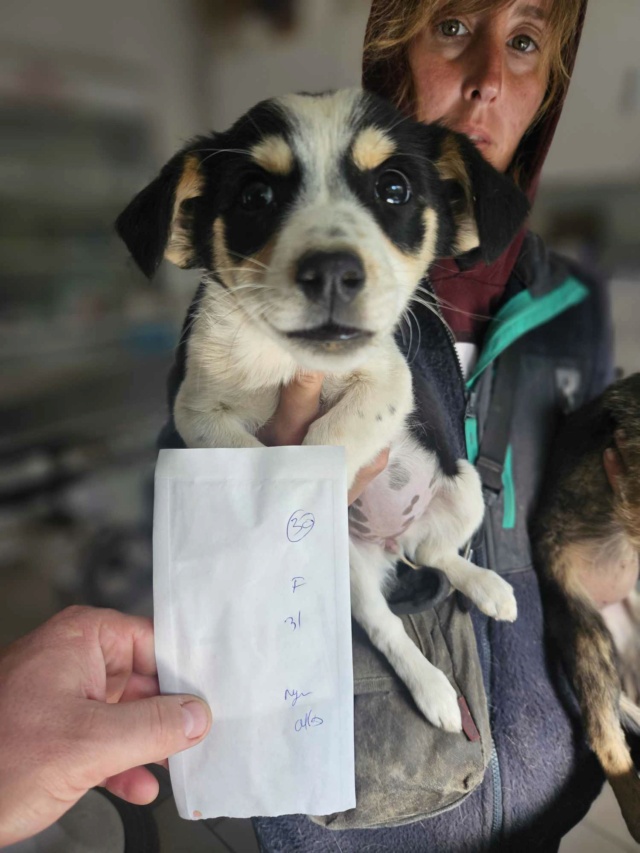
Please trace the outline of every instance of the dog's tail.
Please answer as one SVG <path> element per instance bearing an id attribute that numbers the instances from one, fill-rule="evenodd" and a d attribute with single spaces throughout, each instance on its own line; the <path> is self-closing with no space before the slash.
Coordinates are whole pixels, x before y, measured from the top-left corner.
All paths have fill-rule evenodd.
<path id="1" fill-rule="evenodd" d="M 616 665 L 616 653 L 612 637 L 602 617 L 580 583 L 578 570 L 581 564 L 581 548 L 574 545 L 562 545 L 544 536 L 537 543 L 537 556 L 545 598 L 545 613 L 549 637 L 564 663 L 574 687 L 583 716 L 587 741 L 596 754 L 613 789 L 630 832 L 636 841 L 640 843 L 640 783 L 623 729 L 623 723 L 631 730 L 640 729 L 640 709 L 621 694 L 620 680 Z"/>

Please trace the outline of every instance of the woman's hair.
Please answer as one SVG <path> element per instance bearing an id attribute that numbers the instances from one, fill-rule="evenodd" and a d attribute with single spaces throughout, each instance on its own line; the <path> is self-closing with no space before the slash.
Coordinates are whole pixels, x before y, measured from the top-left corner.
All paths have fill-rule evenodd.
<path id="1" fill-rule="evenodd" d="M 511 4 L 515 0 L 374 0 L 364 44 L 364 64 L 371 69 L 381 85 L 382 92 L 404 112 L 411 115 L 415 112 L 415 90 L 407 56 L 409 44 L 426 26 L 434 26 L 446 17 L 480 13 L 490 9 L 496 11 Z M 550 108 L 562 102 L 568 83 L 575 53 L 575 37 L 578 32 L 583 0 L 548 0 L 548 18 L 547 37 L 541 47 L 544 65 L 548 80 L 546 95 L 531 126 L 545 116 Z"/>

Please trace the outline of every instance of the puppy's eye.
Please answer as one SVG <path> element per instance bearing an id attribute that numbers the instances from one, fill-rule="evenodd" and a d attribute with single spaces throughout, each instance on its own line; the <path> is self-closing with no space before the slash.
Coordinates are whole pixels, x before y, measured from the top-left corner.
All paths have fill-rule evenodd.
<path id="1" fill-rule="evenodd" d="M 380 175 L 376 182 L 375 189 L 376 195 L 379 200 L 388 204 L 397 205 L 401 205 L 407 203 L 411 197 L 411 187 L 408 180 L 405 175 L 396 170 L 387 170 Z"/>
<path id="2" fill-rule="evenodd" d="M 194 197 L 195 198 L 188 198 L 181 202 L 180 207 L 180 212 L 187 215 L 191 215 L 194 213 L 197 206 L 198 199 Z"/>
<path id="3" fill-rule="evenodd" d="M 246 211 L 251 212 L 257 212 L 266 209 L 274 201 L 274 193 L 272 187 L 267 183 L 260 181 L 253 181 L 244 188 L 239 199 L 241 207 Z"/>

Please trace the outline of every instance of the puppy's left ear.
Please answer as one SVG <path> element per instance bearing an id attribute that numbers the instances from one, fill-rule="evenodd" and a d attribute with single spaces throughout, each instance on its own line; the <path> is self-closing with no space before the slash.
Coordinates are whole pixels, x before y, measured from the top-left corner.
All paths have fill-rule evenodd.
<path id="1" fill-rule="evenodd" d="M 174 156 L 162 169 L 159 175 L 133 199 L 117 219 L 115 225 L 117 233 L 125 243 L 134 259 L 145 275 L 150 278 L 156 271 L 163 257 L 183 268 L 189 268 L 198 264 L 193 239 L 193 215 L 190 204 L 201 195 L 204 183 L 198 155 L 191 150 L 185 149 Z"/>
<path id="2" fill-rule="evenodd" d="M 530 208 L 527 198 L 510 177 L 500 173 L 485 160 L 470 140 L 464 135 L 445 130 L 441 142 L 439 157 L 434 161 L 437 171 L 448 186 L 450 204 L 454 223 L 447 254 L 456 257 L 472 252 L 471 260 L 481 260 L 486 264 L 492 263 L 506 250 L 525 222 Z"/>

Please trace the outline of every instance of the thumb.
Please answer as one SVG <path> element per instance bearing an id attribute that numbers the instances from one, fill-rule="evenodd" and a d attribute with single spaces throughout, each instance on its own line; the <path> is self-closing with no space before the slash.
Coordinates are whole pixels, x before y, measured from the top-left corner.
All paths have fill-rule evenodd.
<path id="1" fill-rule="evenodd" d="M 187 695 L 168 695 L 115 704 L 99 704 L 95 709 L 92 723 L 90 759 L 96 778 L 91 784 L 97 784 L 102 780 L 134 767 L 163 760 L 169 756 L 195 745 L 203 740 L 211 726 L 211 713 L 208 705 L 198 697 Z"/>
<path id="2" fill-rule="evenodd" d="M 277 446 L 301 444 L 311 423 L 320 415 L 320 399 L 324 376 L 321 372 L 304 372 L 300 371 L 290 383 L 282 388 L 278 405 L 273 417 L 258 435 L 264 444 Z"/>

